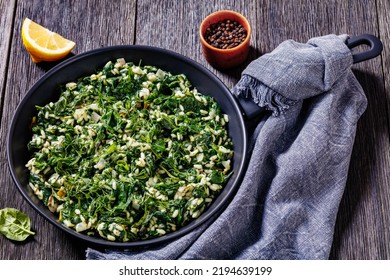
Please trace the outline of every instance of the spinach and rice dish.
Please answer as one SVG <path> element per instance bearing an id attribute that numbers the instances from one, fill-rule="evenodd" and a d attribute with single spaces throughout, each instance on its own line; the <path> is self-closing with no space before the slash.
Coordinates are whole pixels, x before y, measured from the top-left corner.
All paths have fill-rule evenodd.
<path id="1" fill-rule="evenodd" d="M 42 107 L 37 106 L 37 115 L 32 122 L 32 138 L 28 145 L 32 157 L 26 165 L 30 172 L 29 185 L 35 193 L 52 212 L 58 213 L 58 220 L 68 227 L 80 232 L 114 241 L 122 242 L 154 238 L 177 230 L 199 216 L 220 192 L 231 173 L 231 162 L 233 155 L 232 142 L 227 133 L 228 116 L 222 113 L 220 108 L 213 98 L 199 93 L 183 74 L 174 75 L 152 66 L 141 66 L 120 59 L 109 62 L 97 73 L 66 84 L 61 91 L 59 99 Z"/>

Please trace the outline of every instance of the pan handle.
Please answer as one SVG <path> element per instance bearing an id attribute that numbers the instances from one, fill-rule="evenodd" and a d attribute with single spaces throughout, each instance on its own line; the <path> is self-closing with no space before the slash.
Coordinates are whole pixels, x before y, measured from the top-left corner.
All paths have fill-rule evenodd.
<path id="1" fill-rule="evenodd" d="M 381 53 L 383 49 L 383 45 L 381 41 L 376 36 L 369 34 L 365 34 L 361 35 L 348 38 L 346 42 L 346 45 L 351 49 L 360 45 L 365 44 L 363 45 L 367 45 L 371 48 L 367 51 L 355 54 L 352 55 L 353 61 L 354 64 L 367 60 L 371 59 L 377 56 Z"/>
<path id="2" fill-rule="evenodd" d="M 355 64 L 367 60 L 371 59 L 377 56 L 381 53 L 383 49 L 383 45 L 381 41 L 375 36 L 370 34 L 365 34 L 361 35 L 348 38 L 345 44 L 351 49 L 363 44 L 367 45 L 371 48 L 367 51 L 355 54 L 352 55 L 354 65 Z M 236 96 L 237 100 L 239 103 L 244 114 L 248 119 L 252 119 L 262 114 L 265 110 L 265 108 L 259 106 L 254 102 L 252 98 L 247 98 L 242 95 L 238 95 L 240 96 Z"/>
<path id="3" fill-rule="evenodd" d="M 242 95 L 237 95 L 239 96 L 235 96 L 244 114 L 248 119 L 252 119 L 258 116 L 264 112 L 266 108 L 258 106 L 255 102 L 254 102 L 252 97 L 248 97 L 248 98 Z"/>

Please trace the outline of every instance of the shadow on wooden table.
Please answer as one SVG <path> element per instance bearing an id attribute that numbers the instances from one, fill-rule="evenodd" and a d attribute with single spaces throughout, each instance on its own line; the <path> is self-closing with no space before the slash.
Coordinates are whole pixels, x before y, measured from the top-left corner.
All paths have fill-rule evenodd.
<path id="1" fill-rule="evenodd" d="M 373 173 L 376 170 L 374 166 L 380 165 L 382 156 L 385 151 L 382 151 L 385 146 L 383 141 L 388 137 L 386 127 L 386 114 L 380 117 L 386 110 L 386 94 L 382 85 L 383 81 L 373 74 L 358 70 L 353 70 L 354 74 L 364 90 L 368 103 L 366 110 L 358 122 L 356 136 L 351 158 L 348 177 L 345 190 L 340 205 L 336 223 L 333 243 L 330 255 L 330 259 L 354 259 L 355 254 L 362 255 L 356 249 L 363 250 L 361 244 L 365 244 L 367 250 L 376 250 L 377 258 L 381 259 L 381 244 L 375 244 L 366 240 L 374 240 L 373 235 L 379 236 L 378 240 L 381 240 L 379 231 L 384 232 L 386 228 L 381 228 L 382 221 L 377 221 L 381 214 L 379 210 L 381 201 L 381 196 L 372 197 L 372 188 L 381 189 L 388 186 L 381 185 Z M 350 233 L 357 233 L 361 236 L 360 245 L 358 246 L 356 237 L 350 237 Z M 363 228 L 372 227 L 372 232 L 362 232 L 357 229 L 361 226 Z M 340 249 L 344 252 L 348 251 L 348 255 L 339 255 Z M 350 244 L 351 240 L 357 244 Z M 375 193 L 381 193 L 378 189 Z"/>
<path id="2" fill-rule="evenodd" d="M 71 53 L 62 59 L 57 61 L 49 62 L 43 61 L 36 64 L 37 66 L 46 72 L 50 70 L 54 67 L 68 59 L 76 55 L 72 53 Z"/>
<path id="3" fill-rule="evenodd" d="M 241 65 L 230 69 L 223 69 L 217 70 L 222 74 L 228 76 L 234 83 L 235 84 L 238 82 L 241 77 L 242 72 L 243 72 L 248 65 L 254 60 L 260 57 L 261 56 L 260 51 L 252 46 L 250 46 L 248 57 L 245 62 Z"/>

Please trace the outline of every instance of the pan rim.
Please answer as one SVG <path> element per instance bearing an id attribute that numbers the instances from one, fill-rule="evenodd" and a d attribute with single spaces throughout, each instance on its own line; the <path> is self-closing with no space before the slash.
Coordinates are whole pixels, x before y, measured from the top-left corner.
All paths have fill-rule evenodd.
<path id="1" fill-rule="evenodd" d="M 189 233 L 207 221 L 213 221 L 226 207 L 233 197 L 238 188 L 243 176 L 245 168 L 245 159 L 247 151 L 247 135 L 243 115 L 237 102 L 224 83 L 213 73 L 199 63 L 185 56 L 167 49 L 143 45 L 118 45 L 94 49 L 74 56 L 62 62 L 55 66 L 42 76 L 27 92 L 18 105 L 12 118 L 7 137 L 7 158 L 11 176 L 17 188 L 29 205 L 48 221 L 71 236 L 82 240 L 90 245 L 99 247 L 123 249 L 160 244 L 168 242 L 183 236 Z M 175 58 L 192 67 L 197 71 L 208 76 L 222 90 L 226 93 L 224 97 L 228 98 L 236 113 L 237 121 L 242 127 L 243 134 L 242 153 L 242 158 L 238 169 L 234 171 L 238 173 L 231 184 L 232 186 L 226 194 L 224 199 L 214 208 L 209 211 L 207 210 L 197 219 L 176 231 L 158 238 L 125 242 L 114 242 L 95 237 L 88 236 L 82 233 L 78 233 L 58 222 L 50 216 L 42 209 L 43 207 L 33 202 L 27 191 L 28 186 L 22 184 L 15 172 L 15 164 L 12 152 L 12 140 L 15 133 L 17 122 L 24 108 L 28 102 L 42 85 L 59 71 L 65 68 L 70 67 L 81 60 L 104 53 L 112 53 L 123 50 L 158 52 L 169 57 Z"/>

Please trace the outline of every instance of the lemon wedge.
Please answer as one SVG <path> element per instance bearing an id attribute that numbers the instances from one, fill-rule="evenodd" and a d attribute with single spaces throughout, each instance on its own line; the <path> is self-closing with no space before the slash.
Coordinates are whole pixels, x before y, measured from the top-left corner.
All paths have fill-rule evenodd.
<path id="1" fill-rule="evenodd" d="M 23 43 L 30 55 L 34 63 L 42 61 L 56 61 L 63 58 L 69 54 L 75 46 L 75 42 L 67 39 L 56 33 L 51 31 L 44 27 L 36 23 L 28 18 L 26 18 L 22 25 L 22 37 Z"/>

